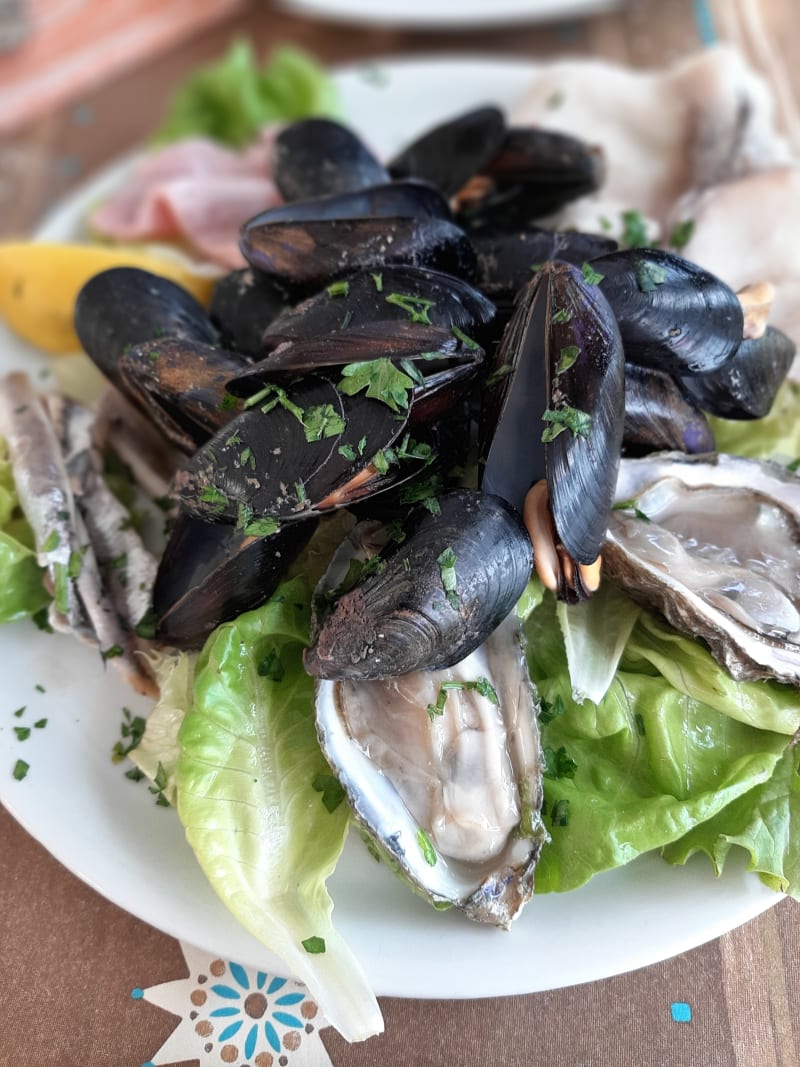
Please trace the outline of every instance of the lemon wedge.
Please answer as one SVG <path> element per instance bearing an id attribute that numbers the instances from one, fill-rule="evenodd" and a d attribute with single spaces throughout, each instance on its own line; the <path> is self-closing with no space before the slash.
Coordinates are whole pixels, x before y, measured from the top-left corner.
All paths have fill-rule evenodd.
<path id="1" fill-rule="evenodd" d="M 81 347 L 73 326 L 74 304 L 80 289 L 89 278 L 106 269 L 124 266 L 136 267 L 167 277 L 187 289 L 205 306 L 209 303 L 213 286 L 222 271 L 207 264 L 195 263 L 174 249 L 157 246 L 131 246 L 37 242 L 0 242 L 0 317 L 16 334 L 37 347 L 54 354 L 79 351 Z"/>

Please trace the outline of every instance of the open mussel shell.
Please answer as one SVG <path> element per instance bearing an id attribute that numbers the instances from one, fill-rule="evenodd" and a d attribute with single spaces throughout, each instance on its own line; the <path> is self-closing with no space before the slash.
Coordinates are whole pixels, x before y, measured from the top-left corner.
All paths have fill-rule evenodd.
<path id="1" fill-rule="evenodd" d="M 478 647 L 511 611 L 531 576 L 532 546 L 519 514 L 502 500 L 476 491 L 460 490 L 441 495 L 438 515 L 423 506 L 416 507 L 403 525 L 407 537 L 400 543 L 393 542 L 381 552 L 377 565 L 348 592 L 343 594 L 322 624 L 313 645 L 305 654 L 305 669 L 314 677 L 333 679 L 394 677 L 415 670 L 433 670 L 453 665 Z"/>
<path id="2" fill-rule="evenodd" d="M 137 268 L 117 267 L 98 273 L 85 283 L 78 295 L 75 307 L 75 328 L 83 348 L 98 367 L 114 384 L 123 389 L 119 367 L 120 358 L 127 347 L 167 336 L 184 338 L 212 345 L 216 339 L 215 331 L 204 309 L 194 297 L 179 285 L 161 276 Z"/>
<path id="3" fill-rule="evenodd" d="M 713 433 L 703 412 L 686 398 L 678 385 L 671 376 L 661 371 L 632 364 L 625 364 L 625 409 L 623 447 L 626 455 L 640 455 L 651 451 L 674 450 L 695 454 L 714 451 L 715 445 Z M 693 378 L 689 381 L 703 381 Z"/>
<path id="4" fill-rule="evenodd" d="M 454 327 L 468 334 L 491 322 L 495 313 L 495 306 L 485 295 L 462 278 L 435 270 L 402 265 L 380 267 L 375 270 L 347 274 L 346 278 L 325 287 L 276 318 L 264 333 L 263 344 L 266 352 L 286 340 L 315 337 L 333 331 L 358 330 L 366 323 L 391 321 L 398 324 L 429 325 L 450 331 Z"/>
<path id="5" fill-rule="evenodd" d="M 744 420 L 763 418 L 771 409 L 778 391 L 790 368 L 796 352 L 796 344 L 777 328 L 768 327 L 762 337 L 743 340 L 734 354 L 720 369 L 701 376 L 686 377 L 681 380 L 682 389 L 702 408 L 713 415 L 723 418 Z"/>
<path id="6" fill-rule="evenodd" d="M 250 365 L 227 384 L 230 392 L 237 396 L 249 396 L 267 382 L 325 369 L 333 370 L 352 363 L 383 359 L 395 362 L 418 359 L 424 361 L 421 370 L 427 369 L 423 366 L 439 352 L 443 361 L 452 361 L 460 342 L 450 330 L 408 322 L 380 322 L 365 322 L 360 329 L 334 331 L 282 342 L 263 359 Z"/>
<path id="7" fill-rule="evenodd" d="M 615 485 L 622 441 L 624 410 L 624 361 L 622 343 L 613 313 L 598 286 L 586 280 L 580 268 L 558 261 L 542 265 L 527 289 L 522 292 L 487 379 L 489 385 L 482 421 L 483 489 L 499 495 L 521 510 L 525 495 L 535 481 L 546 478 L 555 530 L 573 561 L 592 564 L 602 548 Z"/>
<path id="8" fill-rule="evenodd" d="M 286 126 L 275 139 L 272 158 L 272 176 L 283 198 L 287 202 L 352 191 L 388 182 L 389 173 L 351 129 L 333 120 L 322 118 L 309 118 Z"/>
<path id="9" fill-rule="evenodd" d="M 346 396 L 326 379 L 310 376 L 285 391 L 276 386 L 239 415 L 192 456 L 175 475 L 174 490 L 187 512 L 208 521 L 240 521 L 243 514 L 250 518 L 268 517 L 292 523 L 323 511 L 332 510 L 416 474 L 423 464 L 411 457 L 386 469 L 379 456 L 405 432 L 413 400 L 402 416 L 383 403 L 360 394 Z"/>
<path id="10" fill-rule="evenodd" d="M 614 252 L 593 261 L 592 266 L 603 276 L 600 285 L 615 314 L 623 340 L 626 360 L 680 375 L 702 375 L 719 368 L 733 355 L 742 339 L 744 318 L 741 305 L 734 291 L 709 272 L 673 253 L 654 249 L 631 249 Z"/>
<path id="11" fill-rule="evenodd" d="M 471 110 L 433 128 L 407 146 L 390 161 L 388 168 L 394 178 L 416 177 L 430 182 L 448 197 L 458 192 L 471 177 L 483 169 L 495 155 L 503 141 L 506 129 L 503 115 L 497 108 L 489 106 Z"/>
<path id="12" fill-rule="evenodd" d="M 120 356 L 119 367 L 124 391 L 159 428 L 167 439 L 188 455 L 236 416 L 238 407 L 226 388 L 227 381 L 248 366 L 246 359 L 237 353 L 186 339 L 170 337 L 128 347 Z"/>
<path id="13" fill-rule="evenodd" d="M 465 203 L 460 218 L 469 232 L 485 228 L 507 231 L 527 226 L 556 211 L 569 202 L 597 190 L 604 180 L 605 169 L 602 150 L 567 134 L 538 128 L 513 128 L 508 130 L 500 147 L 481 173 L 493 183 L 493 189 L 481 199 Z"/>
<path id="14" fill-rule="evenodd" d="M 253 266 L 297 291 L 318 290 L 331 279 L 354 270 L 380 271 L 383 266 L 405 265 L 473 276 L 475 267 L 475 252 L 462 230 L 449 221 L 436 218 L 383 218 L 365 217 L 356 219 L 336 219 L 299 222 L 274 222 L 264 226 L 245 226 L 240 244 L 244 256 Z"/>
<path id="15" fill-rule="evenodd" d="M 452 221 L 452 213 L 446 201 L 439 191 L 427 183 L 416 181 L 398 181 L 349 192 L 320 197 L 310 200 L 294 201 L 273 207 L 251 218 L 245 225 L 245 231 L 267 229 L 271 224 L 314 222 L 366 218 L 394 218 L 398 217 L 435 218 Z"/>
<path id="16" fill-rule="evenodd" d="M 617 242 L 603 235 L 538 228 L 533 228 L 512 233 L 491 233 L 479 231 L 472 238 L 478 259 L 477 286 L 494 301 L 512 302 L 518 291 L 529 282 L 535 269 L 544 262 L 557 259 L 579 265 L 617 249 Z"/>
<path id="17" fill-rule="evenodd" d="M 217 626 L 259 606 L 271 595 L 288 568 L 309 540 L 318 522 L 312 519 L 285 527 L 268 534 L 248 533 L 229 524 L 205 522 L 180 511 L 176 519 L 157 573 L 153 594 L 153 606 L 156 619 L 156 637 L 159 641 L 180 648 L 200 647 Z M 256 522 L 251 529 L 259 530 Z"/>
<path id="18" fill-rule="evenodd" d="M 271 323 L 284 311 L 288 303 L 285 291 L 252 267 L 230 272 L 215 285 L 209 309 L 209 317 L 219 332 L 222 345 L 252 358 L 260 358 L 262 336 Z"/>

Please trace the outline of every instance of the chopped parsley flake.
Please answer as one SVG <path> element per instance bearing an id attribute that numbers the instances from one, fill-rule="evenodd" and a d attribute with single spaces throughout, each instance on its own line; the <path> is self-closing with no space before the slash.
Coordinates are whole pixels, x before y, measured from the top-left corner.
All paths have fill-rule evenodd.
<path id="1" fill-rule="evenodd" d="M 496 690 L 486 677 L 482 676 L 473 681 L 453 681 L 441 683 L 438 696 L 435 704 L 429 703 L 426 710 L 431 721 L 437 716 L 441 716 L 444 712 L 448 693 L 452 691 L 475 691 L 495 705 L 499 707 L 499 700 Z"/>
<path id="2" fill-rule="evenodd" d="M 539 720 L 542 725 L 547 725 L 560 716 L 564 714 L 565 708 L 561 695 L 557 695 L 551 704 L 543 698 L 540 699 L 541 709 L 538 715 Z"/>
<path id="3" fill-rule="evenodd" d="M 559 308 L 552 316 L 551 320 L 553 324 L 562 324 L 569 323 L 573 317 L 573 313 L 572 309 L 566 308 Z"/>
<path id="4" fill-rule="evenodd" d="M 425 861 L 430 866 L 435 866 L 437 862 L 437 855 L 433 845 L 427 833 L 421 828 L 417 831 L 416 840 Z"/>
<path id="5" fill-rule="evenodd" d="M 223 411 L 227 411 L 234 410 L 237 406 L 238 402 L 238 398 L 229 392 L 225 391 L 218 405 L 218 410 Z"/>
<path id="6" fill-rule="evenodd" d="M 634 266 L 634 271 L 636 278 L 637 284 L 641 292 L 646 293 L 650 293 L 656 290 L 657 286 L 664 284 L 667 279 L 667 272 L 663 267 L 656 263 L 651 262 L 645 259 L 639 259 Z"/>
<path id="7" fill-rule="evenodd" d="M 281 658 L 279 648 L 275 645 L 271 645 L 264 653 L 259 660 L 257 667 L 257 672 L 260 676 L 274 682 L 279 682 L 285 677 L 285 668 Z"/>
<path id="8" fill-rule="evenodd" d="M 574 778 L 577 768 L 577 764 L 568 754 L 564 746 L 560 746 L 557 750 L 549 747 L 543 749 L 544 763 L 543 773 L 544 777 L 552 780 L 563 778 Z"/>
<path id="9" fill-rule="evenodd" d="M 457 577 L 455 568 L 456 556 L 451 546 L 449 546 L 436 558 L 440 568 L 440 575 L 446 598 L 451 607 L 457 610 L 459 606 L 459 600 L 457 588 Z"/>
<path id="10" fill-rule="evenodd" d="M 13 727 L 14 733 L 19 741 L 27 740 L 30 736 L 31 731 L 30 727 L 18 726 L 20 727 Z"/>
<path id="11" fill-rule="evenodd" d="M 680 252 L 688 243 L 693 235 L 695 227 L 695 221 L 690 218 L 677 224 L 673 229 L 669 238 L 669 245 Z"/>
<path id="12" fill-rule="evenodd" d="M 382 273 L 372 273 L 371 276 L 375 285 L 377 292 L 382 292 L 383 288 L 383 280 Z"/>
<path id="13" fill-rule="evenodd" d="M 112 749 L 112 761 L 115 765 L 120 762 L 134 749 L 138 746 L 144 734 L 146 723 L 144 718 L 139 716 L 133 716 L 131 711 L 126 707 L 122 707 L 123 721 L 120 728 L 122 740 L 116 742 Z"/>
<path id="14" fill-rule="evenodd" d="M 579 346 L 575 345 L 563 347 L 560 351 L 559 361 L 556 370 L 557 375 L 562 373 L 571 368 L 580 355 L 581 350 Z"/>
<path id="15" fill-rule="evenodd" d="M 324 954 L 326 951 L 326 947 L 325 940 L 321 937 L 315 935 L 301 941 L 301 944 L 307 953 L 312 954 Z"/>
<path id="16" fill-rule="evenodd" d="M 554 826 L 567 826 L 569 822 L 570 812 L 570 802 L 566 799 L 560 799 L 554 806 L 551 815 L 552 822 Z"/>
<path id="17" fill-rule="evenodd" d="M 465 333 L 456 325 L 451 325 L 451 331 L 455 337 L 463 343 L 469 350 L 474 351 L 480 350 L 479 344 Z"/>
<path id="18" fill-rule="evenodd" d="M 341 434 L 346 426 L 345 420 L 329 403 L 309 407 L 305 412 L 303 423 L 307 442 L 313 442 Z"/>
<path id="19" fill-rule="evenodd" d="M 509 375 L 513 369 L 512 363 L 504 363 L 497 368 L 487 377 L 486 385 L 489 389 Z"/>
<path id="20" fill-rule="evenodd" d="M 333 283 L 327 287 L 327 292 L 330 297 L 341 297 L 349 295 L 350 283 L 346 280 L 341 280 Z"/>
<path id="21" fill-rule="evenodd" d="M 15 780 L 22 781 L 26 776 L 30 768 L 28 763 L 24 760 L 18 759 L 15 764 L 12 772 Z"/>
<path id="22" fill-rule="evenodd" d="M 581 268 L 583 277 L 587 284 L 592 285 L 598 285 L 603 280 L 605 276 L 593 269 L 591 265 L 587 262 L 584 262 Z"/>
<path id="23" fill-rule="evenodd" d="M 13 712 L 14 717 L 21 718 L 26 710 L 26 706 L 22 706 Z"/>
<path id="24" fill-rule="evenodd" d="M 123 655 L 123 649 L 119 644 L 115 644 L 104 650 L 99 651 L 104 662 L 110 659 L 117 658 Z"/>
<path id="25" fill-rule="evenodd" d="M 623 231 L 620 241 L 621 248 L 639 248 L 648 246 L 645 218 L 639 210 L 628 210 L 620 213 L 623 226 Z"/>
<path id="26" fill-rule="evenodd" d="M 156 805 L 165 807 L 169 806 L 169 802 L 164 794 L 164 791 L 168 784 L 166 772 L 160 760 L 157 766 L 157 771 L 153 781 L 153 785 L 148 787 L 149 792 L 155 796 L 155 801 Z"/>
<path id="27" fill-rule="evenodd" d="M 337 451 L 342 457 L 351 462 L 356 459 L 356 454 L 354 449 L 349 443 L 338 447 Z"/>
<path id="28" fill-rule="evenodd" d="M 147 609 L 133 630 L 138 637 L 147 640 L 151 640 L 155 638 L 156 628 L 156 619 L 154 609 L 151 605 Z"/>
<path id="29" fill-rule="evenodd" d="M 199 500 L 204 503 L 210 505 L 208 510 L 215 514 L 224 511 L 228 503 L 228 498 L 222 491 L 213 486 L 209 485 L 203 487 L 199 495 Z"/>
<path id="30" fill-rule="evenodd" d="M 43 718 L 34 722 L 34 728 L 38 729 L 42 729 L 46 727 L 48 720 L 47 718 Z"/>
<path id="31" fill-rule="evenodd" d="M 61 542 L 60 533 L 56 530 L 52 530 L 42 545 L 42 552 L 47 553 L 51 552 L 58 548 Z"/>
<path id="32" fill-rule="evenodd" d="M 592 420 L 591 415 L 565 404 L 562 408 L 554 409 L 546 409 L 542 417 L 542 421 L 549 424 L 544 430 L 541 437 L 543 443 L 550 443 L 565 430 L 569 430 L 575 437 L 587 438 L 591 430 Z"/>
<path id="33" fill-rule="evenodd" d="M 646 522 L 650 522 L 651 520 L 648 515 L 639 508 L 638 501 L 634 498 L 618 502 L 613 505 L 613 510 L 618 510 L 633 511 L 634 515 L 639 519 Z"/>
<path id="34" fill-rule="evenodd" d="M 342 377 L 338 385 L 339 390 L 344 394 L 352 396 L 365 389 L 367 397 L 376 399 L 386 404 L 392 410 L 399 413 L 405 411 L 409 405 L 409 393 L 414 387 L 414 381 L 387 358 L 350 364 L 342 367 Z"/>
<path id="35" fill-rule="evenodd" d="M 390 293 L 385 299 L 389 303 L 400 308 L 408 313 L 412 323 L 431 325 L 431 321 L 428 314 L 431 308 L 435 307 L 435 301 L 430 300 L 408 294 L 398 293 Z"/>
<path id="36" fill-rule="evenodd" d="M 262 538 L 271 536 L 280 530 L 280 525 L 275 519 L 268 517 L 261 517 L 253 520 L 246 523 L 243 528 L 243 532 L 247 536 Z"/>
<path id="37" fill-rule="evenodd" d="M 320 774 L 315 776 L 312 782 L 312 788 L 322 794 L 321 800 L 328 812 L 333 813 L 345 799 L 345 791 L 338 779 L 331 774 Z"/>

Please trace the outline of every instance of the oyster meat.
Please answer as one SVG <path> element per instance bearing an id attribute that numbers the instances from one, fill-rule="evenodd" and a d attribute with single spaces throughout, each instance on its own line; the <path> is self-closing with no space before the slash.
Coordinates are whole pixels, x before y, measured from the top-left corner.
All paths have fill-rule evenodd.
<path id="1" fill-rule="evenodd" d="M 417 890 L 435 905 L 455 905 L 473 919 L 507 928 L 533 892 L 534 867 L 547 835 L 541 820 L 542 766 L 535 691 L 529 679 L 520 632 L 512 614 L 472 655 L 446 670 L 415 672 L 384 680 L 321 681 L 317 692 L 317 727 L 323 751 L 344 788 L 355 815 L 368 837 Z"/>
<path id="2" fill-rule="evenodd" d="M 676 629 L 705 641 L 715 657 L 737 681 L 770 678 L 796 685 L 800 682 L 800 479 L 772 463 L 721 454 L 692 457 L 677 453 L 664 453 L 640 459 L 622 460 L 604 557 L 607 570 L 634 598 L 658 609 Z"/>

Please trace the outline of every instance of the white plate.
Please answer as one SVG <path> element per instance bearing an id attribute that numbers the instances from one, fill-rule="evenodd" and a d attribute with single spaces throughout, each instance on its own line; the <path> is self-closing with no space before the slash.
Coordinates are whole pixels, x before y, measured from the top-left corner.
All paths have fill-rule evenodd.
<path id="1" fill-rule="evenodd" d="M 132 783 L 110 759 L 111 746 L 118 739 L 123 705 L 143 715 L 150 705 L 127 690 L 99 656 L 67 637 L 40 634 L 30 622 L 1 628 L 0 639 L 4 709 L 0 709 L 0 800 L 53 855 L 107 898 L 167 933 L 241 963 L 281 970 L 282 965 L 237 925 L 209 888 L 186 842 L 174 811 L 156 806 L 144 783 Z M 601 978 L 649 964 L 707 941 L 764 911 L 779 899 L 739 864 L 730 863 L 718 881 L 702 858 L 684 868 L 671 868 L 653 855 L 597 878 L 576 893 L 536 897 L 509 933 L 474 926 L 453 913 L 438 913 L 410 893 L 384 869 L 375 864 L 353 835 L 331 884 L 336 923 L 361 960 L 377 992 L 388 995 L 462 998 L 532 992 Z M 384 66 L 388 83 L 379 87 L 356 70 L 338 75 L 348 116 L 381 149 L 389 149 L 427 123 L 489 99 L 510 107 L 533 73 L 529 65 L 474 61 L 408 62 Z M 96 179 L 59 207 L 40 232 L 43 238 L 68 239 L 78 232 L 86 206 L 119 177 L 117 172 Z M 7 337 L 0 337 L 0 369 L 21 364 L 37 368 L 47 364 Z M 44 718 L 49 724 L 21 743 L 11 727 Z M 18 757 L 31 764 L 27 779 L 17 783 L 10 772 Z M 26 705 L 24 718 L 13 719 L 12 710 Z"/>
<path id="2" fill-rule="evenodd" d="M 574 18 L 608 11 L 620 7 L 620 0 L 283 0 L 283 6 L 292 12 L 333 20 L 378 25 L 394 25 L 430 29 L 462 29 L 493 28 L 505 25 Z"/>

